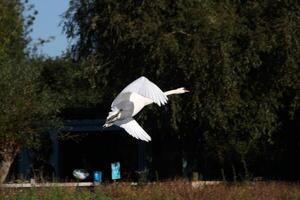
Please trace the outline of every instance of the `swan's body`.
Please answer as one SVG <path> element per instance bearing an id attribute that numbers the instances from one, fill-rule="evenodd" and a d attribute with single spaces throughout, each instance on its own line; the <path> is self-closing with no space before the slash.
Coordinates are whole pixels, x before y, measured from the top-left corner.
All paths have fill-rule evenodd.
<path id="1" fill-rule="evenodd" d="M 104 127 L 108 127 L 114 124 L 125 129 L 128 133 L 134 137 L 148 142 L 151 138 L 143 129 L 133 118 L 136 114 L 140 112 L 145 106 L 150 104 L 155 103 L 160 106 L 166 104 L 168 99 L 167 96 L 174 94 L 181 94 L 189 91 L 187 89 L 181 88 L 164 92 L 158 87 L 153 83 L 146 78 L 142 76 L 133 82 L 123 89 L 120 93 L 114 100 L 111 105 L 111 112 L 109 112 L 108 116 L 104 125 Z"/>

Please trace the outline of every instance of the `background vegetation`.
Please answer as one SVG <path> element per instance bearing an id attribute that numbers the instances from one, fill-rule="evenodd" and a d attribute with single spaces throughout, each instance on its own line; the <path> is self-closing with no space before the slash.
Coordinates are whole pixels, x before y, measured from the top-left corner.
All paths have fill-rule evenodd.
<path id="1" fill-rule="evenodd" d="M 139 120 L 144 120 L 144 127 L 153 137 L 153 142 L 149 146 L 150 166 L 160 174 L 177 175 L 182 173 L 182 160 L 187 161 L 184 173 L 198 171 L 206 178 L 220 177 L 233 179 L 248 178 L 253 175 L 260 175 L 272 178 L 299 178 L 298 165 L 293 161 L 300 149 L 299 142 L 299 86 L 300 23 L 299 12 L 300 6 L 297 1 L 197 1 L 193 0 L 185 1 L 88 1 L 73 0 L 65 16 L 65 32 L 74 42 L 70 52 L 73 59 L 81 65 L 86 81 L 94 91 L 98 104 L 107 105 L 120 90 L 125 85 L 141 75 L 145 75 L 165 90 L 184 85 L 192 91 L 191 95 L 176 97 L 171 100 L 167 108 L 158 108 L 154 106 L 145 110 Z"/>
<path id="2" fill-rule="evenodd" d="M 43 83 L 41 74 L 44 70 L 42 62 L 36 62 L 37 58 L 30 57 L 30 51 L 26 49 L 30 38 L 28 36 L 32 22 L 34 18 L 34 13 L 26 18 L 22 17 L 22 13 L 26 7 L 17 0 L 0 0 L 0 88 L 0 179 L 0 184 L 5 180 L 12 163 L 22 147 L 27 146 L 33 147 L 38 145 L 40 141 L 40 136 L 43 135 L 44 130 L 55 124 L 51 121 L 55 121 L 57 110 L 62 104 L 55 92 L 51 92 L 47 86 Z"/>
<path id="3" fill-rule="evenodd" d="M 261 1 L 228 1 L 202 0 L 157 1 L 133 0 L 128 1 L 110 0 L 71 0 L 69 9 L 64 16 L 64 31 L 73 42 L 68 54 L 52 59 L 33 55 L 28 52 L 28 34 L 34 15 L 25 19 L 21 14 L 24 7 L 19 1 L 0 0 L 0 82 L 1 88 L 0 135 L 1 139 L 0 153 L 2 161 L 0 167 L 4 164 L 7 148 L 11 151 L 10 162 L 21 147 L 36 142 L 37 130 L 37 122 L 41 123 L 57 117 L 66 118 L 78 108 L 100 111 L 95 117 L 104 118 L 115 95 L 127 84 L 142 75 L 146 76 L 164 90 L 184 85 L 193 92 L 189 95 L 173 97 L 165 108 L 152 106 L 141 113 L 138 119 L 153 138 L 153 142 L 147 144 L 148 163 L 151 177 L 167 178 L 176 176 L 189 175 L 196 170 L 205 179 L 223 178 L 229 180 L 247 179 L 256 176 L 279 179 L 300 179 L 299 165 L 296 160 L 300 151 L 299 118 L 300 64 L 300 3 L 296 1 L 265 0 Z M 95 116 L 91 111 L 87 116 Z"/>

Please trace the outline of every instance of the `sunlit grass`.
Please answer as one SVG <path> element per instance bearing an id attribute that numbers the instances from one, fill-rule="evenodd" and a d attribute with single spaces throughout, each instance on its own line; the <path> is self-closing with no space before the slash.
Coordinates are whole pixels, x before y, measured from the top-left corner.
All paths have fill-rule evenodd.
<path id="1" fill-rule="evenodd" d="M 300 200 L 300 184 L 280 182 L 255 182 L 230 184 L 230 183 L 215 185 L 205 185 L 194 189 L 189 181 L 180 181 L 171 181 L 155 183 L 139 186 L 132 186 L 127 183 L 121 183 L 105 185 L 101 185 L 94 188 L 84 188 L 64 187 L 20 189 L 6 189 L 1 191 L 0 199 L 9 200 L 72 200 L 76 199 L 83 200 L 147 200 L 194 200 L 198 199 L 213 200 L 230 200 L 235 199 L 250 200 L 264 200 L 275 199 L 296 200 Z"/>

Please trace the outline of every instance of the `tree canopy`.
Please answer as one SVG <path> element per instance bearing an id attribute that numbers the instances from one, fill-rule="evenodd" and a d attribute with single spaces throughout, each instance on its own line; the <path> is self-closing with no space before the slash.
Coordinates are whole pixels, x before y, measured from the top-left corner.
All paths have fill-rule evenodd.
<path id="1" fill-rule="evenodd" d="M 43 66 L 41 63 L 33 62 L 26 50 L 28 39 L 26 33 L 28 27 L 25 23 L 30 21 L 24 19 L 22 12 L 24 8 L 22 4 L 16 0 L 11 1 L 5 0 L 0 0 L 0 89 L 0 179 L 0 184 L 4 181 L 12 162 L 19 151 L 23 146 L 34 145 L 42 132 L 43 128 L 49 128 L 50 121 L 55 118 L 56 113 L 62 105 L 55 93 L 51 92 L 42 81 Z"/>
<path id="2" fill-rule="evenodd" d="M 0 11 L 1 15 L 0 22 L 0 59 L 2 62 L 4 58 L 9 57 L 16 57 L 14 58 L 22 57 L 24 52 L 23 51 L 25 47 L 24 32 L 24 28 L 22 19 L 19 15 L 21 10 L 21 5 L 15 0 L 9 1 L 5 0 L 1 0 L 0 3 Z"/>
<path id="3" fill-rule="evenodd" d="M 234 175 L 236 168 L 242 176 L 248 176 L 249 167 L 258 174 L 263 172 L 257 166 L 263 156 L 269 156 L 276 150 L 280 151 L 279 138 L 288 132 L 299 140 L 299 136 L 295 136 L 296 132 L 296 121 L 299 121 L 299 104 L 300 74 L 299 70 L 300 54 L 300 16 L 300 4 L 296 1 L 198 1 L 194 0 L 182 1 L 128 1 L 94 0 L 90 1 L 72 0 L 65 16 L 65 33 L 74 41 L 71 51 L 72 58 L 81 64 L 90 86 L 95 89 L 99 104 L 109 102 L 122 87 L 141 75 L 145 75 L 164 89 L 168 89 L 183 85 L 192 90 L 191 95 L 171 101 L 167 113 L 158 112 L 158 108 L 153 107 L 147 110 L 143 118 L 149 117 L 145 124 L 156 124 L 158 128 L 147 126 L 156 137 L 165 137 L 175 132 L 178 142 L 182 147 L 179 153 L 186 157 L 195 169 L 209 176 L 220 176 L 218 169 Z"/>

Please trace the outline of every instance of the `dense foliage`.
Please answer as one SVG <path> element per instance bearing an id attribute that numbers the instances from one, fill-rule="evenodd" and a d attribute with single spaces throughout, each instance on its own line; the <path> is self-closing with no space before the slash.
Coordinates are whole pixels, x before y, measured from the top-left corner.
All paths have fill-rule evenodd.
<path id="1" fill-rule="evenodd" d="M 55 117 L 56 113 L 62 104 L 57 97 L 56 93 L 51 92 L 41 80 L 43 69 L 41 63 L 29 58 L 29 54 L 26 49 L 28 40 L 26 31 L 31 27 L 26 23 L 31 23 L 33 16 L 29 16 L 30 19 L 26 19 L 22 16 L 22 12 L 25 7 L 17 0 L 0 0 L 0 184 L 4 181 L 12 162 L 19 151 L 24 146 L 30 146 L 38 144 L 39 133 L 43 133 L 42 129 L 49 128 L 49 124 Z"/>
<path id="2" fill-rule="evenodd" d="M 93 0 L 89 1 L 73 0 L 65 16 L 65 31 L 70 39 L 74 41 L 71 51 L 73 59 L 81 64 L 86 81 L 94 91 L 92 99 L 98 99 L 97 103 L 107 105 L 122 87 L 143 74 L 164 89 L 169 89 L 184 85 L 193 91 L 189 96 L 172 97 L 166 110 L 154 106 L 144 112 L 145 128 L 155 139 L 148 149 L 153 158 L 151 165 L 160 172 L 179 174 L 181 167 L 181 157 L 188 161 L 185 171 L 198 171 L 208 178 L 226 176 L 233 178 L 248 177 L 252 174 L 273 177 L 280 172 L 280 177 L 293 176 L 285 171 L 300 150 L 300 137 L 296 132 L 299 127 L 299 104 L 300 74 L 299 70 L 300 56 L 300 5 L 298 1 L 208 1 L 184 0 L 174 1 L 129 1 Z M 161 144 L 161 138 L 168 140 L 168 145 Z M 294 169 L 295 176 L 300 176 Z M 161 166 L 163 161 L 166 170 Z"/>
<path id="3" fill-rule="evenodd" d="M 0 11 L 1 15 L 0 26 L 0 57 L 1 63 L 5 58 L 15 56 L 15 58 L 19 58 L 23 56 L 23 50 L 25 47 L 25 43 L 23 35 L 24 30 L 23 23 L 22 19 L 20 18 L 18 10 L 20 11 L 20 5 L 18 5 L 17 1 L 13 0 L 14 1 L 7 1 L 1 0 L 0 3 Z"/>

